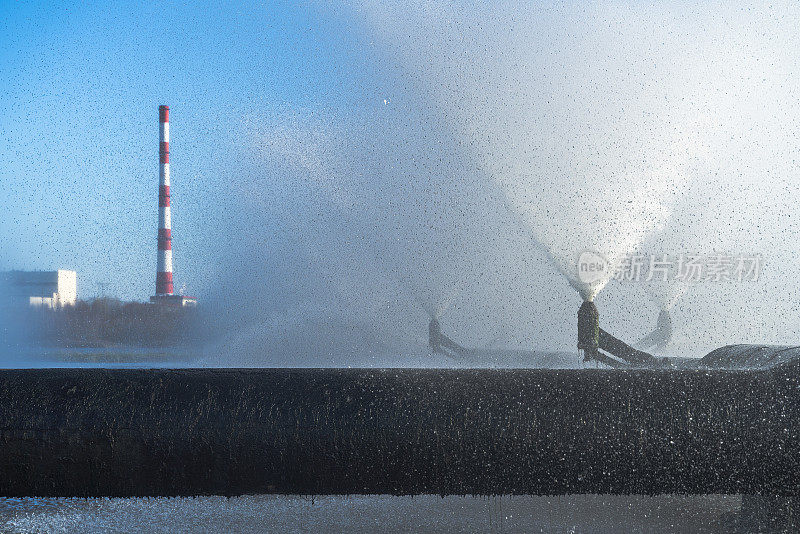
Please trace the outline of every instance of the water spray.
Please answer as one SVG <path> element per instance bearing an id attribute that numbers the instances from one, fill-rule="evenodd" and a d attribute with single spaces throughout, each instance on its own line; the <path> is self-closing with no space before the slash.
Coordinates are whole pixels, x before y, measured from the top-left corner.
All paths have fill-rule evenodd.
<path id="1" fill-rule="evenodd" d="M 671 317 L 668 308 L 662 308 L 658 316 L 657 323 L 655 329 L 649 334 L 636 343 L 637 347 L 644 350 L 653 347 L 660 349 L 665 348 L 671 340 L 673 329 Z"/>

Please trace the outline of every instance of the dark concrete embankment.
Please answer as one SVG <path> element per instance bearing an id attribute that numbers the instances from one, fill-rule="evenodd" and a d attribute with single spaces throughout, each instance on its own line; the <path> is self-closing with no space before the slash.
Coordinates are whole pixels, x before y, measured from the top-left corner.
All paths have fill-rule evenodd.
<path id="1" fill-rule="evenodd" d="M 115 370 L 57 369 L 0 371 L 0 495 L 107 496 L 275 493 L 323 494 L 374 493 L 405 494 L 764 493 L 792 495 L 800 493 L 800 384 L 796 362 L 762 371 L 620 370 Z"/>

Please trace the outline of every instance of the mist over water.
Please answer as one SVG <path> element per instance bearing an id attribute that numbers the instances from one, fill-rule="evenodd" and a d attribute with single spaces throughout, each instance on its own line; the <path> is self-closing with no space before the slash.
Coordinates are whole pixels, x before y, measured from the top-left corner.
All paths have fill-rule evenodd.
<path id="1" fill-rule="evenodd" d="M 213 264 L 218 272 L 207 302 L 226 326 L 224 335 L 209 349 L 214 365 L 448 365 L 447 359 L 427 354 L 426 324 L 430 317 L 440 317 L 445 331 L 465 345 L 574 351 L 575 311 L 582 298 L 597 298 L 604 327 L 631 342 L 651 330 L 659 309 L 672 309 L 677 339 L 703 347 L 736 342 L 798 343 L 800 331 L 787 317 L 797 312 L 799 271 L 788 238 L 796 234 L 798 119 L 797 38 L 791 28 L 800 18 L 791 6 L 742 10 L 729 6 L 698 8 L 608 4 L 532 7 L 415 2 L 401 7 L 379 2 L 332 9 L 350 18 L 369 37 L 364 44 L 385 67 L 390 92 L 354 108 L 266 105 L 244 114 L 242 161 L 231 182 L 236 200 L 223 211 Z M 611 272 L 591 285 L 580 282 L 575 269 L 578 255 L 587 249 L 604 255 L 614 267 L 630 252 L 661 254 L 728 252 L 765 255 L 764 271 L 757 283 L 743 284 L 609 283 Z"/>
<path id="2" fill-rule="evenodd" d="M 482 205 L 493 194 L 474 176 L 475 172 L 456 157 L 446 133 L 431 125 L 399 116 L 392 109 L 371 116 L 283 117 L 263 125 L 263 131 L 254 131 L 258 156 L 284 167 L 295 179 L 304 180 L 317 192 L 328 211 L 341 221 L 345 247 L 355 244 L 364 261 L 373 261 L 381 275 L 390 277 L 431 316 L 439 316 L 446 310 L 481 265 L 486 263 L 490 235 L 498 226 L 489 206 Z"/>
<path id="3" fill-rule="evenodd" d="M 252 354 L 256 363 L 283 361 L 294 364 L 423 365 L 430 359 L 427 346 L 427 320 L 442 316 L 456 303 L 474 299 L 474 285 L 483 278 L 514 229 L 514 221 L 505 212 L 501 195 L 457 150 L 446 131 L 413 108 L 383 105 L 366 113 L 345 113 L 322 110 L 277 109 L 249 119 L 247 135 L 256 177 L 246 183 L 245 227 L 253 220 L 263 223 L 243 232 L 255 242 L 252 259 L 235 254 L 235 263 L 222 263 L 231 283 L 222 287 L 220 295 L 237 295 L 222 307 L 246 328 L 233 328 L 222 344 L 240 354 Z M 286 246 L 276 271 L 260 276 L 247 276 L 259 270 L 258 261 L 271 259 L 259 257 L 260 247 L 274 248 L 274 234 L 268 238 L 257 233 L 275 225 L 283 230 Z M 276 199 L 274 179 L 286 184 L 286 198 Z M 398 360 L 398 354 L 408 354 L 409 361 Z"/>
<path id="4" fill-rule="evenodd" d="M 441 5 L 417 2 L 398 10 L 387 3 L 360 5 L 375 35 L 419 80 L 418 85 L 444 110 L 442 115 L 469 155 L 504 189 L 512 208 L 522 216 L 533 236 L 543 244 L 558 267 L 586 297 L 600 289 L 606 279 L 589 288 L 574 283 L 575 256 L 583 250 L 600 251 L 613 263 L 659 233 L 668 235 L 669 250 L 655 248 L 658 253 L 761 253 L 772 258 L 770 278 L 795 279 L 796 265 L 781 259 L 792 213 L 782 207 L 787 198 L 798 200 L 797 173 L 797 98 L 797 38 L 790 26 L 798 21 L 798 9 L 786 3 L 772 7 L 719 5 L 698 8 L 650 5 L 624 6 L 611 2 L 580 6 L 521 7 L 506 3 L 488 8 L 457 2 Z M 717 333 L 733 333 L 746 321 L 752 339 L 764 339 L 750 313 L 731 313 L 733 307 L 750 308 L 737 294 L 742 289 L 716 286 L 702 292 L 716 294 L 713 307 L 701 303 L 689 316 L 694 332 L 706 338 L 715 337 L 707 322 L 717 323 Z M 759 291 L 756 309 L 767 299 L 797 307 L 785 294 L 760 282 L 744 289 Z M 649 288 L 664 307 L 672 305 L 683 289 L 675 285 Z M 768 314 L 773 328 L 792 328 L 775 314 Z"/>
<path id="5" fill-rule="evenodd" d="M 604 329 L 629 342 L 651 333 L 660 309 L 670 309 L 676 346 L 699 353 L 729 343 L 800 344 L 800 265 L 798 253 L 800 190 L 800 8 L 793 3 L 627 4 L 612 2 L 537 4 L 408 1 L 402 4 L 353 1 L 346 5 L 324 1 L 300 8 L 313 31 L 289 24 L 284 32 L 303 54 L 329 43 L 336 52 L 306 66 L 312 73 L 297 84 L 314 90 L 290 95 L 252 68 L 270 65 L 271 57 L 232 62 L 232 72 L 247 73 L 235 87 L 240 99 L 216 99 L 217 79 L 174 100 L 174 240 L 176 286 L 198 296 L 208 318 L 197 330 L 207 365 L 451 365 L 445 358 L 428 354 L 426 325 L 437 316 L 446 334 L 467 347 L 575 352 L 576 311 L 582 299 L 595 297 Z M 73 91 L 61 94 L 59 83 L 20 86 L 14 110 L 38 110 L 10 124 L 9 193 L 15 218 L 30 200 L 59 208 L 26 222 L 0 252 L 1 270 L 75 268 L 79 275 L 79 297 L 85 299 L 108 278 L 118 285 L 108 295 L 145 301 L 152 290 L 155 162 L 151 89 L 139 88 L 141 99 L 110 117 L 82 96 L 97 93 L 73 69 L 54 61 L 49 69 L 58 80 L 75 80 Z M 759 280 L 745 283 L 618 282 L 607 275 L 588 285 L 576 277 L 576 256 L 587 249 L 604 255 L 613 266 L 629 253 L 762 255 Z M 34 334 L 8 310 L 0 309 L 0 364 L 25 364 L 18 346 Z M 36 158 L 25 139 L 69 108 L 83 118 L 47 141 L 47 158 Z M 105 170 L 121 170 L 131 180 L 106 180 L 110 188 L 91 196 L 95 181 L 38 180 L 37 176 L 105 176 Z M 85 156 L 75 142 L 91 127 L 114 142 Z M 96 240 L 97 233 L 113 221 L 114 239 Z M 196 70 L 178 54 L 173 59 L 193 77 Z M 85 107 L 61 106 L 63 94 Z M 104 120 L 78 112 L 88 106 Z M 289 75 L 297 64 L 280 63 Z"/>

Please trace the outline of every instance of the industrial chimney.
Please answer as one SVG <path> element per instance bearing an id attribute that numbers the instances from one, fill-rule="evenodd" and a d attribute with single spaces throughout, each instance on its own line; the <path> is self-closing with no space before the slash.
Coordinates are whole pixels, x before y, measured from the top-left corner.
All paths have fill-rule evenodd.
<path id="1" fill-rule="evenodd" d="M 159 209 L 157 247 L 156 291 L 150 302 L 180 306 L 195 305 L 197 299 L 180 295 L 174 296 L 172 259 L 171 230 L 170 171 L 169 154 L 169 107 L 165 105 L 159 105 L 159 153 L 160 163 L 158 203 Z"/>
<path id="2" fill-rule="evenodd" d="M 155 297 L 173 295 L 171 235 L 170 188 L 169 141 L 169 107 L 162 104 L 159 108 L 160 139 L 159 148 L 160 163 L 158 203 L 159 207 L 158 234 L 158 249 Z"/>

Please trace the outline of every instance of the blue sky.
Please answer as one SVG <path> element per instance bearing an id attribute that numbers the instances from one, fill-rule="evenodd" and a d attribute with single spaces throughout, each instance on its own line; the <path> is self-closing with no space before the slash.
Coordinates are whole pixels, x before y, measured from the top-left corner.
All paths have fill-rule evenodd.
<path id="1" fill-rule="evenodd" d="M 131 2 L 111 6 L 61 2 L 3 2 L 0 8 L 0 200 L 0 269 L 77 269 L 82 298 L 102 293 L 142 301 L 153 293 L 156 247 L 158 155 L 157 105 L 171 106 L 171 149 L 176 290 L 185 283 L 190 293 L 199 289 L 195 274 L 202 272 L 215 208 L 230 200 L 227 180 L 235 180 L 241 161 L 247 117 L 278 106 L 344 108 L 374 105 L 385 97 L 369 46 L 346 14 L 294 2 L 276 2 L 228 5 L 193 3 L 147 5 Z"/>

